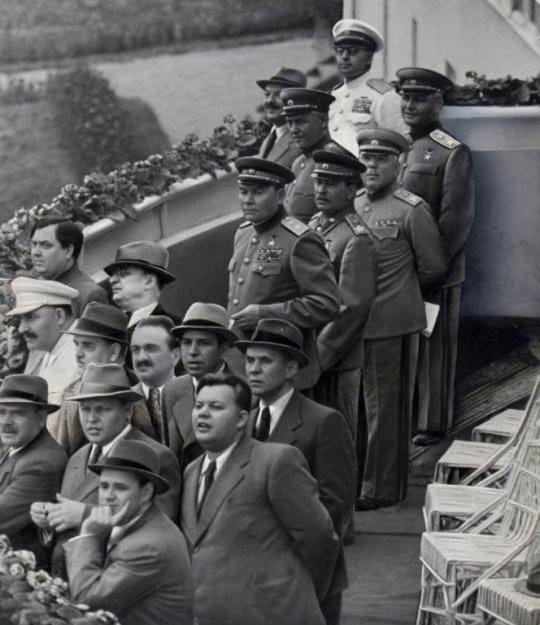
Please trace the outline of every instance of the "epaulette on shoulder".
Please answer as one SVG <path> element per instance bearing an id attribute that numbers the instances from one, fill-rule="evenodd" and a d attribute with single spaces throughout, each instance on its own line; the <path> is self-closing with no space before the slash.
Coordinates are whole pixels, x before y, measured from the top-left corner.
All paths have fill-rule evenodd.
<path id="1" fill-rule="evenodd" d="M 388 92 L 393 91 L 392 85 L 382 79 L 374 78 L 366 80 L 366 84 L 371 88 L 381 94 L 383 94 Z"/>
<path id="2" fill-rule="evenodd" d="M 310 227 L 302 222 L 291 216 L 287 216 L 281 220 L 281 224 L 288 230 L 297 236 L 301 236 L 308 231 L 310 231 Z"/>
<path id="3" fill-rule="evenodd" d="M 252 225 L 252 222 L 248 221 L 244 221 L 246 222 L 243 222 L 237 227 L 241 228 L 245 228 Z"/>
<path id="4" fill-rule="evenodd" d="M 422 202 L 422 198 L 409 191 L 405 189 L 398 189 L 394 192 L 394 196 L 406 202 L 412 206 L 416 206 Z"/>
<path id="5" fill-rule="evenodd" d="M 361 224 L 360 219 L 356 214 L 351 213 L 346 216 L 345 219 L 351 228 L 353 232 L 357 237 L 364 234 L 368 234 L 367 228 Z"/>
<path id="6" fill-rule="evenodd" d="M 430 137 L 439 144 L 449 149 L 454 149 L 461 145 L 460 141 L 459 141 L 450 135 L 440 129 L 436 129 L 430 133 Z"/>

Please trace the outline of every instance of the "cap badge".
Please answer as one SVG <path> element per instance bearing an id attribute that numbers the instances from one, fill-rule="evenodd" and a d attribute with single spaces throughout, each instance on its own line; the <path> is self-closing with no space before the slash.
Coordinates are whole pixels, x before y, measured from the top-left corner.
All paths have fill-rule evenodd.
<path id="1" fill-rule="evenodd" d="M 329 169 L 329 165 L 327 163 L 323 163 L 322 165 L 322 169 L 328 170 Z"/>
<path id="2" fill-rule="evenodd" d="M 248 169 L 247 173 L 250 175 L 254 175 L 255 174 L 255 170 L 253 169 Z"/>
<path id="3" fill-rule="evenodd" d="M 370 145 L 377 146 L 379 145 L 379 141 L 376 139 L 372 139 L 370 143 Z"/>
<path id="4" fill-rule="evenodd" d="M 287 101 L 287 105 L 292 105 L 294 104 L 294 100 L 290 99 Z"/>

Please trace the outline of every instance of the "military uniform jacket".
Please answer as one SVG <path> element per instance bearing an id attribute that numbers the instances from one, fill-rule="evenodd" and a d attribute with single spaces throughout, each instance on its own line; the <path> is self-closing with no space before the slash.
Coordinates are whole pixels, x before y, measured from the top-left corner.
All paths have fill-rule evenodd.
<path id="1" fill-rule="evenodd" d="M 366 339 L 388 338 L 417 332 L 423 329 L 426 323 L 423 296 L 438 286 L 446 274 L 447 266 L 440 236 L 435 220 L 427 204 L 420 198 L 405 190 L 395 190 L 392 185 L 371 196 L 364 192 L 358 195 L 355 202 L 357 212 L 372 232 L 377 252 L 377 292 L 364 333 Z"/>
<path id="2" fill-rule="evenodd" d="M 294 161 L 301 153 L 300 149 L 291 137 L 286 123 L 280 130 L 279 136 L 276 136 L 275 126 L 263 141 L 259 150 L 258 156 L 265 159 L 275 162 L 290 169 Z"/>
<path id="3" fill-rule="evenodd" d="M 430 133 L 428 128 L 425 134 L 417 138 L 413 137 L 412 147 L 409 152 L 400 177 L 400 186 L 422 197 L 429 205 L 438 224 L 449 267 L 443 286 L 448 287 L 457 285 L 463 282 L 465 277 L 465 245 L 471 229 L 474 215 L 474 186 L 472 160 L 469 148 L 439 128 L 435 128 Z"/>
<path id="4" fill-rule="evenodd" d="M 330 105 L 329 116 L 329 129 L 331 138 L 354 154 L 358 156 L 358 146 L 356 140 L 356 135 L 361 129 L 376 127 L 388 128 L 404 134 L 409 131 L 401 116 L 400 98 L 390 85 L 383 80 L 374 78 L 369 72 L 351 81 L 342 83 L 331 91 L 336 100 Z"/>
<path id="5" fill-rule="evenodd" d="M 316 144 L 296 158 L 292 165 L 291 169 L 296 177 L 288 186 L 284 203 L 286 209 L 289 214 L 307 224 L 317 209 L 315 201 L 314 181 L 311 177 L 315 167 L 315 163 L 312 156 L 313 152 L 335 142 L 330 139 L 330 136 L 326 135 Z"/>
<path id="6" fill-rule="evenodd" d="M 377 262 L 375 248 L 368 231 L 356 214 L 352 212 L 337 219 L 326 217 L 322 212 L 316 214 L 310 222 L 309 226 L 321 235 L 330 256 L 338 284 L 340 299 L 340 310 L 337 317 L 324 326 L 318 335 L 317 346 L 322 370 L 347 370 L 360 368 L 362 355 L 361 351 L 362 335 L 376 291 Z"/>

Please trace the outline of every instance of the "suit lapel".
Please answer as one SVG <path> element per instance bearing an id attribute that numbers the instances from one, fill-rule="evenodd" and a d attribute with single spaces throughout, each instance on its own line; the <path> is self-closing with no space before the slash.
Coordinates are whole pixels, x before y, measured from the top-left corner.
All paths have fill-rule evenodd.
<path id="1" fill-rule="evenodd" d="M 185 387 L 181 395 L 173 405 L 173 417 L 175 422 L 184 442 L 184 447 L 191 443 L 195 440 L 194 434 L 191 425 L 191 416 L 194 404 L 194 390 L 191 378 L 187 379 Z"/>
<path id="2" fill-rule="evenodd" d="M 301 404 L 302 397 L 299 391 L 295 391 L 291 397 L 274 429 L 269 437 L 269 441 L 287 444 L 294 445 L 297 439 L 297 431 L 303 424 Z"/>
<path id="3" fill-rule="evenodd" d="M 279 137 L 274 144 L 270 153 L 272 156 L 272 160 L 276 161 L 288 152 L 290 148 L 291 138 L 287 131 L 283 136 Z"/>
<path id="4" fill-rule="evenodd" d="M 204 456 L 204 455 L 196 459 L 188 468 L 184 474 L 183 491 L 182 500 L 183 498 L 182 509 L 182 522 L 183 528 L 191 544 L 193 545 L 197 534 L 197 502 L 198 484 Z"/>

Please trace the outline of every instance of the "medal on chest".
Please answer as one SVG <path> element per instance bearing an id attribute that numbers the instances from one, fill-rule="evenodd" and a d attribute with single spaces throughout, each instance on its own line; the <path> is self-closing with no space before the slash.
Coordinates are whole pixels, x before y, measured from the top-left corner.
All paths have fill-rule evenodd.
<path id="1" fill-rule="evenodd" d="M 271 239 L 267 243 L 266 247 L 261 247 L 258 253 L 257 258 L 258 261 L 264 263 L 276 263 L 281 261 L 284 252 L 283 248 L 278 247 L 277 239 L 275 235 L 272 235 Z"/>
<path id="2" fill-rule="evenodd" d="M 425 149 L 423 157 L 424 160 L 429 161 L 432 159 L 433 155 L 433 150 L 432 148 L 428 148 L 426 149 Z"/>
<path id="3" fill-rule="evenodd" d="M 367 113 L 369 114 L 371 110 L 372 100 L 367 97 L 363 96 L 362 97 L 354 99 L 352 105 L 352 112 L 357 113 Z"/>

